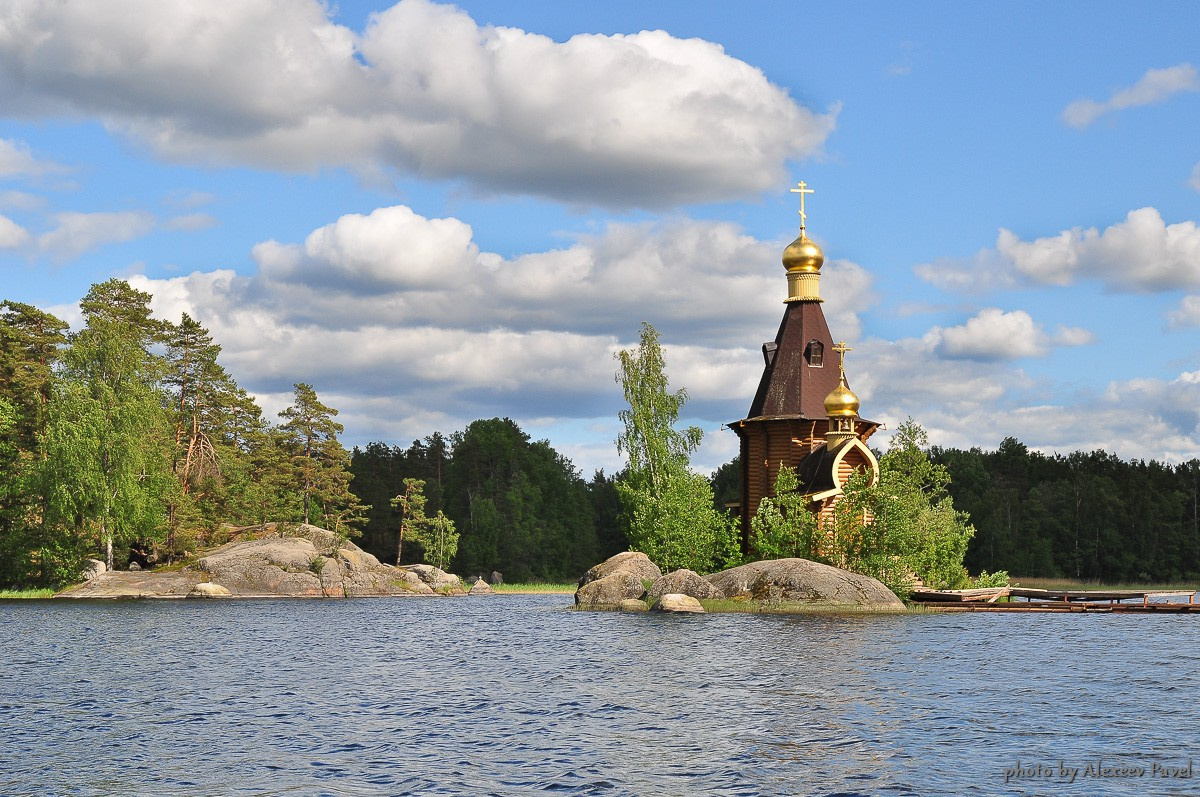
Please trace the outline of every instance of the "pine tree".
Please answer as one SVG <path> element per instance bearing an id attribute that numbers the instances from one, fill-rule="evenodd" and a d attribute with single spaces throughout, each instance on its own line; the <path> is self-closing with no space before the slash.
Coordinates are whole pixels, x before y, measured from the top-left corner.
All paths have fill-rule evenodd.
<path id="1" fill-rule="evenodd" d="M 15 586 L 35 582 L 46 583 L 53 578 L 44 565 L 57 559 L 43 520 L 45 511 L 32 479 L 36 466 L 45 457 L 39 441 L 44 432 L 53 383 L 53 368 L 65 338 L 66 322 L 26 304 L 4 300 L 0 305 L 0 583 Z"/>
<path id="2" fill-rule="evenodd" d="M 278 414 L 287 421 L 280 427 L 290 445 L 301 498 L 303 523 L 311 523 L 316 510 L 320 510 L 323 522 L 336 527 L 336 531 L 354 534 L 365 519 L 364 507 L 350 490 L 350 457 L 336 437 L 344 431 L 343 425 L 333 420 L 338 411 L 321 403 L 311 385 L 297 382 L 294 386 L 294 404 Z"/>

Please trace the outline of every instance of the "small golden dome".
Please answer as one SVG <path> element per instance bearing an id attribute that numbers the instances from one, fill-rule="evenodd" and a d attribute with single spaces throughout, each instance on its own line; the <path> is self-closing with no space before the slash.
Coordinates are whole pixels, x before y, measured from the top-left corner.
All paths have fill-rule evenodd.
<path id="1" fill-rule="evenodd" d="M 824 407 L 828 417 L 856 417 L 860 406 L 859 398 L 848 388 L 843 378 L 830 394 L 824 399 Z"/>
<path id="2" fill-rule="evenodd" d="M 819 271 L 824 261 L 824 256 L 820 247 L 806 236 L 803 230 L 799 237 L 785 248 L 782 258 L 783 264 L 788 272 L 805 272 L 814 273 Z"/>

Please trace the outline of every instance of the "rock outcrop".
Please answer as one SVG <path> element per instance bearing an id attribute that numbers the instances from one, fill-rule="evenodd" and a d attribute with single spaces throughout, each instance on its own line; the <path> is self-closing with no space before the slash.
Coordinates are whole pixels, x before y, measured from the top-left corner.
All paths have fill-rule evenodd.
<path id="1" fill-rule="evenodd" d="M 697 599 L 689 595 L 673 593 L 667 593 L 660 596 L 651 606 L 651 611 L 673 613 L 706 613 L 704 608 Z"/>
<path id="2" fill-rule="evenodd" d="M 479 577 L 471 587 L 467 594 L 474 596 L 485 595 L 493 595 L 496 593 L 493 589 L 487 582 L 480 578 Z"/>
<path id="3" fill-rule="evenodd" d="M 85 581 L 90 581 L 107 572 L 107 568 L 106 563 L 97 559 L 87 559 L 85 565 L 82 577 Z"/>
<path id="4" fill-rule="evenodd" d="M 717 599 L 723 597 L 722 593 L 707 580 L 693 571 L 685 569 L 679 569 L 663 575 L 656 579 L 647 591 L 646 600 L 649 604 L 654 604 L 661 596 L 672 593 L 686 595 L 700 600 Z"/>
<path id="5" fill-rule="evenodd" d="M 649 558 L 646 554 L 638 552 L 623 552 L 615 555 L 588 570 L 578 583 L 581 588 L 590 583 L 604 578 L 616 573 L 629 573 L 634 575 L 640 580 L 653 581 L 662 575 L 661 571 Z"/>
<path id="6" fill-rule="evenodd" d="M 600 609 L 619 608 L 623 601 L 629 599 L 640 599 L 645 592 L 644 581 L 633 572 L 616 572 L 585 584 L 575 592 L 575 604 L 581 608 Z"/>
<path id="7" fill-rule="evenodd" d="M 820 608 L 880 611 L 904 611 L 904 604 L 878 579 L 804 559 L 794 558 L 754 562 L 704 577 L 684 568 L 664 575 L 643 553 L 628 552 L 616 555 L 589 570 L 580 581 L 574 598 L 577 608 L 637 610 L 635 604 L 660 611 L 705 611 L 699 601 L 725 599 L 762 604 L 755 608 L 769 610 L 771 605 L 811 606 Z"/>
<path id="8" fill-rule="evenodd" d="M 54 596 L 61 598 L 95 599 L 118 598 L 183 598 L 189 595 L 194 586 L 205 579 L 200 573 L 179 571 L 161 573 L 153 571 L 131 572 L 113 570 L 99 575 L 87 582 L 67 589 Z"/>
<path id="9" fill-rule="evenodd" d="M 192 564 L 173 572 L 107 572 L 58 595 L 70 598 L 184 597 L 206 593 L 217 595 L 223 589 L 231 596 L 355 597 L 377 595 L 415 595 L 464 594 L 460 579 L 428 565 L 399 568 L 379 562 L 377 558 L 331 532 L 311 525 L 302 525 L 283 536 L 274 530 L 256 539 L 241 540 L 216 548 Z"/>
<path id="10" fill-rule="evenodd" d="M 399 569 L 415 575 L 422 582 L 435 592 L 447 595 L 460 595 L 467 594 L 459 577 L 445 572 L 436 567 L 426 564 L 405 565 Z"/>
<path id="11" fill-rule="evenodd" d="M 662 576 L 661 570 L 642 552 L 623 552 L 615 555 L 588 570 L 580 580 L 575 596 L 575 603 L 579 608 L 608 609 L 620 608 L 623 601 L 636 599 L 640 600 L 646 591 L 646 584 Z"/>
<path id="12" fill-rule="evenodd" d="M 767 603 L 794 603 L 825 607 L 866 608 L 878 610 L 904 610 L 904 604 L 884 585 L 876 579 L 805 559 L 789 558 L 754 562 L 711 575 L 706 578 L 726 599 L 745 600 Z"/>

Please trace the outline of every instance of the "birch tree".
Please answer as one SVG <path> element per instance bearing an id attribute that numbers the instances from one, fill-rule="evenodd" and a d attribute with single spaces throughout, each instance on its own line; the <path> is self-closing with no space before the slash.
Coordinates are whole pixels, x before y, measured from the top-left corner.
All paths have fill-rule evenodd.
<path id="1" fill-rule="evenodd" d="M 168 424 L 156 386 L 160 366 L 145 348 L 150 336 L 145 326 L 138 326 L 133 294 L 117 289 L 121 302 L 116 308 L 94 302 L 89 308 L 87 327 L 73 337 L 63 356 L 63 369 L 55 385 L 43 440 L 45 455 L 42 472 L 49 519 L 72 528 L 77 535 L 97 534 L 109 569 L 114 565 L 114 545 L 159 538 L 165 529 L 165 505 L 163 499 L 172 490 L 167 461 Z M 147 305 L 150 296 L 140 294 Z"/>
<path id="2" fill-rule="evenodd" d="M 688 398 L 685 390 L 670 391 L 658 333 L 651 324 L 643 322 L 639 347 L 618 353 L 619 368 L 617 377 L 629 407 L 618 414 L 624 428 L 617 441 L 618 450 L 628 458 L 628 467 L 617 481 L 630 548 L 644 552 L 664 570 L 687 568 L 704 573 L 737 560 L 736 527 L 714 509 L 712 488 L 706 478 L 690 469 L 690 456 L 701 442 L 702 432 L 698 427 L 676 428 L 681 410 Z"/>

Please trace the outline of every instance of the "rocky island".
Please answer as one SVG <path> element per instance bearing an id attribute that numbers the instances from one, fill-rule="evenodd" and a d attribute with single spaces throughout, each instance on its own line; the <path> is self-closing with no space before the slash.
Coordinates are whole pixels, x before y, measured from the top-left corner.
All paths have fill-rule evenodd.
<path id="1" fill-rule="evenodd" d="M 189 564 L 173 570 L 121 571 L 97 572 L 84 583 L 66 589 L 55 597 L 80 599 L 113 598 L 264 597 L 441 596 L 491 594 L 490 586 L 480 580 L 468 589 L 458 577 L 428 565 L 395 566 L 380 562 L 376 557 L 327 530 L 309 524 L 287 529 L 270 524 L 253 532 L 241 531 L 248 538 L 235 540 L 210 551 Z"/>
<path id="2" fill-rule="evenodd" d="M 583 609 L 637 611 L 704 612 L 702 601 L 730 601 L 755 611 L 776 611 L 806 608 L 834 610 L 872 611 L 905 611 L 905 605 L 878 579 L 804 559 L 790 558 L 752 562 L 707 576 L 683 569 L 664 574 L 644 553 L 627 552 L 616 555 L 589 570 L 580 581 L 575 597 L 576 607 Z"/>

